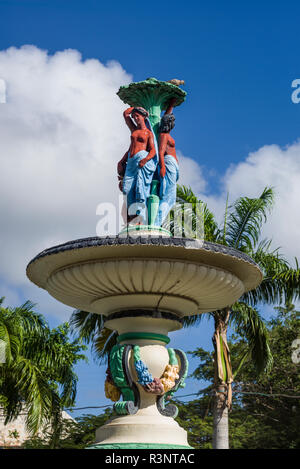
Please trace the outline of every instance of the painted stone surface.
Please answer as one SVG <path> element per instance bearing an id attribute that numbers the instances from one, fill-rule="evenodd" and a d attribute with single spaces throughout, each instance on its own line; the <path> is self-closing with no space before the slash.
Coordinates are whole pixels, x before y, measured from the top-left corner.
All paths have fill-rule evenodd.
<path id="1" fill-rule="evenodd" d="M 124 119 L 131 133 L 131 140 L 130 147 L 118 163 L 117 168 L 120 189 L 125 196 L 123 211 L 125 224 L 138 225 L 151 225 L 161 227 L 176 201 L 176 184 L 179 177 L 179 169 L 175 146 L 175 140 L 170 134 L 175 124 L 175 117 L 173 113 L 173 107 L 180 105 L 185 99 L 187 93 L 178 87 L 185 82 L 181 80 L 172 80 L 168 82 L 159 81 L 153 77 L 144 81 L 121 87 L 117 94 L 126 103 L 131 105 L 124 112 Z M 161 116 L 163 109 L 165 113 Z"/>
<path id="2" fill-rule="evenodd" d="M 129 107 L 124 111 L 124 120 L 130 131 L 130 145 L 117 167 L 120 190 L 124 193 L 124 229 L 118 236 L 94 237 L 71 241 L 45 250 L 34 258 L 27 267 L 27 274 L 30 280 L 61 302 L 74 308 L 102 315 L 104 327 L 118 332 L 118 339 L 110 353 L 104 394 L 114 402 L 114 417 L 96 431 L 95 442 L 90 448 L 189 448 L 187 434 L 174 419 L 177 415 L 177 407 L 169 401 L 179 388 L 184 387 L 189 367 L 185 352 L 166 347 L 170 340 L 168 333 L 182 328 L 183 317 L 221 309 L 233 303 L 244 293 L 255 288 L 262 281 L 262 272 L 249 256 L 234 249 L 201 240 L 171 237 L 171 233 L 162 226 L 176 199 L 176 185 L 180 170 L 174 138 L 171 134 L 175 123 L 173 109 L 184 102 L 187 93 L 179 87 L 183 82 L 175 79 L 165 82 L 151 78 L 144 81 L 121 87 L 117 94 Z"/>

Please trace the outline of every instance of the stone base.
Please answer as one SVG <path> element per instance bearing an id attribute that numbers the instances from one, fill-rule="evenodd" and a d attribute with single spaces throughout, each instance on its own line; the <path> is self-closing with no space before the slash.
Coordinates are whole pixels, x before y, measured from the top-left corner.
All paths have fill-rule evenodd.
<path id="1" fill-rule="evenodd" d="M 117 443 L 113 444 L 97 444 L 91 445 L 85 449 L 100 449 L 104 450 L 109 449 L 130 449 L 128 450 L 135 449 L 183 449 L 181 450 L 190 449 L 194 449 L 190 446 L 187 446 L 167 444 L 156 444 L 148 443 L 150 444 L 142 443 L 124 443 L 122 444 Z"/>

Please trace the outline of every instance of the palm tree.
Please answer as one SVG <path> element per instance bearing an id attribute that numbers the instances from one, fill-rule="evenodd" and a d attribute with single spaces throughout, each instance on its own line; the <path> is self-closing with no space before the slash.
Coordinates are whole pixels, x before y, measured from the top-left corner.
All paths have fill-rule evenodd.
<path id="1" fill-rule="evenodd" d="M 80 340 L 87 344 L 91 344 L 91 348 L 95 361 L 100 363 L 107 363 L 109 354 L 113 346 L 117 344 L 117 339 L 118 335 L 117 331 L 113 331 L 104 327 L 104 322 L 105 316 L 101 315 L 102 314 L 91 313 L 81 310 L 75 310 L 71 316 L 70 320 L 70 324 L 72 332 L 78 335 L 79 340 Z"/>
<path id="2" fill-rule="evenodd" d="M 300 272 L 299 268 L 292 269 L 286 259 L 280 254 L 279 249 L 271 249 L 271 241 L 260 239 L 262 227 L 273 204 L 274 196 L 272 188 L 266 188 L 258 198 L 241 197 L 232 206 L 228 207 L 228 197 L 223 224 L 219 226 L 214 216 L 205 203 L 198 199 L 191 189 L 184 186 L 177 186 L 177 200 L 179 204 L 191 204 L 192 227 L 195 231 L 197 213 L 196 206 L 202 203 L 202 212 L 204 220 L 204 236 L 206 241 L 213 242 L 236 248 L 246 253 L 259 265 L 263 272 L 264 278 L 262 282 L 256 289 L 244 294 L 237 303 L 228 308 L 204 314 L 214 320 L 215 329 L 213 336 L 213 341 L 215 353 L 214 406 L 214 425 L 213 448 L 229 448 L 228 425 L 228 411 L 231 407 L 231 385 L 241 366 L 251 359 L 256 368 L 258 373 L 269 370 L 272 365 L 272 357 L 268 342 L 268 334 L 264 322 L 256 308 L 260 304 L 279 304 L 299 296 L 299 288 Z M 79 331 L 79 336 L 88 343 L 92 343 L 94 354 L 101 361 L 105 361 L 112 346 L 116 343 L 117 333 L 104 328 L 103 316 L 82 311 L 75 311 L 70 320 L 73 330 Z M 230 353 L 227 342 L 227 332 L 229 326 L 233 326 L 247 340 L 247 347 L 240 364 L 234 375 L 230 361 Z M 200 322 L 203 315 L 185 317 L 185 327 L 189 327 Z M 183 236 L 189 236 L 187 231 Z"/>
<path id="3" fill-rule="evenodd" d="M 18 308 L 6 308 L 2 306 L 4 298 L 0 298 L 0 339 L 5 346 L 5 362 L 0 365 L 0 401 L 5 417 L 5 424 L 15 419 L 23 409 L 27 410 L 26 425 L 29 432 L 33 434 L 46 425 L 50 423 L 54 431 L 53 435 L 54 441 L 58 434 L 61 422 L 62 407 L 73 405 L 75 400 L 77 377 L 73 369 L 74 364 L 86 357 L 80 353 L 85 347 L 80 344 L 78 340 L 70 342 L 67 335 L 69 327 L 67 323 L 51 330 L 42 316 L 33 311 L 34 305 L 28 301 Z"/>

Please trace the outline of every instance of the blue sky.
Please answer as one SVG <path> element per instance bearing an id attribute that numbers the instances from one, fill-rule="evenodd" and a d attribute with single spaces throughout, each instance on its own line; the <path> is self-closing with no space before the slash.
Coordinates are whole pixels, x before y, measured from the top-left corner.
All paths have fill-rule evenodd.
<path id="1" fill-rule="evenodd" d="M 300 3 L 293 1 L 230 1 L 198 2 L 194 1 L 150 2 L 103 2 L 96 0 L 21 0 L 0 0 L 0 50 L 29 44 L 48 51 L 49 55 L 68 49 L 78 50 L 82 55 L 82 60 L 97 59 L 103 64 L 116 60 L 135 82 L 153 76 L 162 80 L 174 78 L 184 79 L 186 83 L 184 88 L 188 93 L 186 102 L 176 110 L 176 126 L 173 132 L 177 148 L 198 164 L 205 184 L 204 196 L 222 212 L 222 193 L 225 187 L 231 189 L 233 197 L 239 194 L 240 186 L 247 191 L 262 189 L 265 174 L 266 183 L 272 183 L 274 176 L 266 177 L 274 167 L 278 168 L 276 179 L 281 168 L 298 161 L 300 153 L 297 146 L 292 146 L 290 153 L 285 153 L 286 146 L 295 144 L 299 137 L 299 118 L 300 106 L 291 102 L 291 82 L 300 76 L 298 52 Z M 102 397 L 104 370 L 91 364 L 78 366 L 79 388 L 77 405 L 101 405 L 109 402 Z M 187 331 L 172 334 L 172 345 L 189 351 L 197 346 L 211 347 L 212 324 L 204 322 L 202 326 L 190 332 L 187 340 Z M 274 234 L 278 245 L 285 246 L 285 231 L 276 237 L 279 226 L 274 222 L 268 233 Z M 289 173 L 281 193 L 298 185 Z M 245 168 L 244 163 L 251 152 L 255 153 L 254 161 Z M 194 392 L 200 383 L 190 383 L 185 392 Z M 247 172 L 250 167 L 254 183 L 247 186 Z M 261 150 L 266 145 L 278 145 L 279 150 Z M 49 314 L 50 323 L 55 326 L 59 321 Z M 299 224 L 290 226 L 289 230 L 298 233 Z M 286 243 L 287 249 L 296 241 L 296 236 Z M 24 293 L 20 288 L 18 298 L 23 298 Z M 261 177 L 257 183 L 254 175 L 259 173 Z M 285 211 L 282 207 L 277 222 Z M 13 287 L 6 281 L 7 290 Z M 292 185 L 287 189 L 290 176 Z M 285 207 L 289 206 L 289 201 L 285 200 Z M 38 302 L 38 296 L 30 299 Z M 202 189 L 192 187 L 200 193 Z"/>
<path id="2" fill-rule="evenodd" d="M 233 163 L 264 144 L 275 143 L 283 145 L 298 138 L 298 109 L 291 101 L 291 82 L 298 74 L 297 45 L 299 38 L 299 22 L 300 4 L 295 1 L 248 1 L 180 2 L 113 2 L 66 0 L 20 1 L 0 1 L 1 10 L 0 27 L 1 48 L 26 44 L 34 44 L 52 53 L 68 48 L 78 49 L 85 58 L 98 58 L 103 62 L 116 59 L 138 81 L 152 75 L 164 80 L 176 77 L 185 79 L 188 96 L 187 102 L 177 113 L 176 137 L 178 146 L 209 169 L 222 172 L 229 162 Z"/>

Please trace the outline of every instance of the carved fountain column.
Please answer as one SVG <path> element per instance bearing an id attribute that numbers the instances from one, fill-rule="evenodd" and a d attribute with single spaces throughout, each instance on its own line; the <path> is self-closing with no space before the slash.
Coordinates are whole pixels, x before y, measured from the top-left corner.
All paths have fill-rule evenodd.
<path id="1" fill-rule="evenodd" d="M 183 317 L 217 310 L 233 304 L 245 292 L 253 289 L 262 281 L 262 274 L 258 267 L 249 257 L 238 251 L 224 246 L 192 239 L 171 237 L 171 233 L 160 227 L 151 225 L 156 215 L 151 208 L 148 224 L 128 227 L 117 236 L 94 237 L 72 241 L 47 249 L 35 257 L 27 266 L 27 274 L 30 280 L 61 302 L 74 308 L 106 316 L 105 327 L 118 331 L 118 342 L 111 351 L 105 385 L 106 396 L 114 401 L 115 416 L 105 425 L 97 430 L 94 448 L 189 448 L 186 432 L 174 421 L 178 409 L 167 401 L 184 383 L 188 367 L 187 359 L 183 351 L 165 347 L 169 342 L 168 333 L 182 328 Z M 161 111 L 167 109 L 170 98 L 176 107 L 184 101 L 186 93 L 173 83 L 160 81 L 153 78 L 119 88 L 118 95 L 123 101 L 131 106 L 142 106 L 148 113 L 153 132 L 157 137 Z M 154 204 L 159 180 L 153 180 L 149 201 Z"/>
<path id="2" fill-rule="evenodd" d="M 168 333 L 181 328 L 183 316 L 213 311 L 234 303 L 243 293 L 256 287 L 263 277 L 259 268 L 249 257 L 238 251 L 208 242 L 200 243 L 196 239 L 142 236 L 130 237 L 117 236 L 102 238 L 89 238 L 69 242 L 43 251 L 28 265 L 27 275 L 38 286 L 45 289 L 56 299 L 75 308 L 107 316 L 105 326 L 119 333 L 118 343 L 113 349 L 110 355 L 106 394 L 114 400 L 115 415 L 110 422 L 97 430 L 94 448 L 188 448 L 187 435 L 174 419 L 176 412 L 175 406 L 168 403 L 168 397 L 183 385 L 187 370 L 187 361 L 184 352 L 165 347 L 169 341 Z"/>

